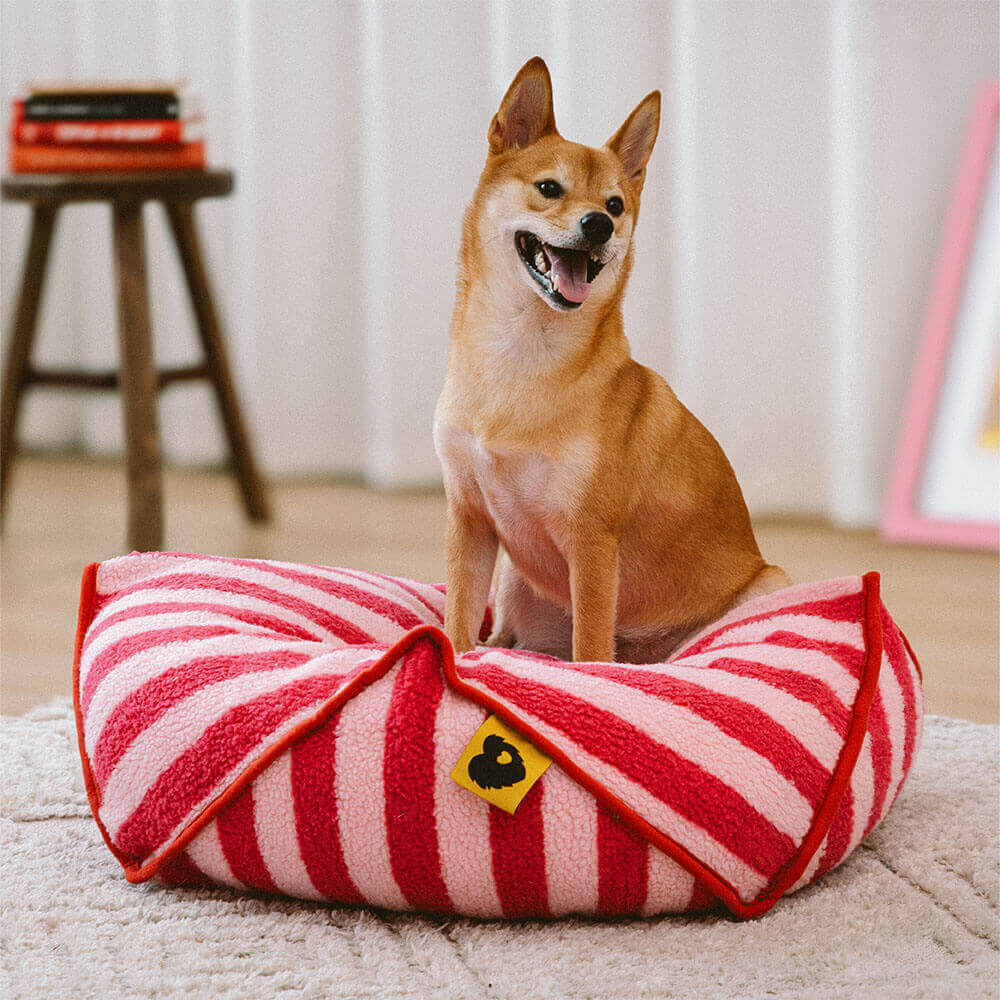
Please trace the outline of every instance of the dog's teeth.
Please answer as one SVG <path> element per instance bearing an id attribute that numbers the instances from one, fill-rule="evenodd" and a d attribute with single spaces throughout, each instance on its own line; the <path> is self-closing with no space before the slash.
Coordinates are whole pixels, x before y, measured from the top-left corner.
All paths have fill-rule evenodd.
<path id="1" fill-rule="evenodd" d="M 536 251 L 534 261 L 535 266 L 540 272 L 545 273 L 548 271 L 549 265 L 548 260 L 540 246 Z"/>

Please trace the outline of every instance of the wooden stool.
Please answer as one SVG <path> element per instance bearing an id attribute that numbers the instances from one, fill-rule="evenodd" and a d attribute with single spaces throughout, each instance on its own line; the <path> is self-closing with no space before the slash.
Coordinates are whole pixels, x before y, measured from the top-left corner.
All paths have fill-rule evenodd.
<path id="1" fill-rule="evenodd" d="M 2 178 L 2 199 L 30 202 L 32 209 L 31 233 L 3 376 L 3 396 L 0 417 L 0 515 L 4 509 L 16 447 L 17 421 L 23 389 L 34 384 L 85 389 L 120 389 L 122 394 L 129 497 L 128 542 L 132 550 L 159 550 L 163 543 L 162 471 L 156 402 L 158 390 L 174 382 L 207 378 L 213 385 L 247 515 L 256 522 L 269 519 L 268 501 L 256 469 L 240 412 L 194 221 L 193 202 L 199 198 L 229 195 L 235 185 L 231 170 L 207 171 L 9 175 Z M 120 362 L 118 371 L 39 370 L 30 363 L 38 311 L 53 231 L 59 210 L 66 202 L 105 201 L 111 203 L 118 292 Z M 170 224 L 194 308 L 204 359 L 200 365 L 159 371 L 154 367 L 148 302 L 142 206 L 148 199 L 162 202 Z"/>

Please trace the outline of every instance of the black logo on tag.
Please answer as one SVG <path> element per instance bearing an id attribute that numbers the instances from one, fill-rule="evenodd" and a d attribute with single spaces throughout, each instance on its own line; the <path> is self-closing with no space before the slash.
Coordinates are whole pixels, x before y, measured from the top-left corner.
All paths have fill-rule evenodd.
<path id="1" fill-rule="evenodd" d="M 517 748 L 496 734 L 485 737 L 483 745 L 483 752 L 472 758 L 468 765 L 468 774 L 470 779 L 481 788 L 506 788 L 516 784 L 525 778 L 526 772 L 522 757 Z"/>

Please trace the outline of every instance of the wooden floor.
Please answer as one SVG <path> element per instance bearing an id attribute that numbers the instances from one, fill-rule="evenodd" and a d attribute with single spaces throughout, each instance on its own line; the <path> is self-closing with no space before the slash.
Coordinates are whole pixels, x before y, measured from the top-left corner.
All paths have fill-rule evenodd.
<path id="1" fill-rule="evenodd" d="M 60 694 L 69 694 L 79 577 L 85 564 L 124 552 L 125 478 L 119 465 L 31 456 L 20 460 L 14 471 L 3 539 L 0 638 L 0 707 L 5 714 L 19 714 Z M 823 524 L 780 521 L 756 525 L 762 552 L 801 582 L 876 569 L 882 574 L 882 597 L 920 657 L 924 673 L 927 711 L 986 722 L 998 722 L 998 562 L 995 556 L 886 545 L 873 532 L 845 532 Z M 267 528 L 250 527 L 242 518 L 233 484 L 224 475 L 171 471 L 166 478 L 167 549 L 332 564 L 430 580 L 443 580 L 443 496 L 435 493 L 399 495 L 372 492 L 356 486 L 321 483 L 289 483 L 273 489 L 275 522 Z"/>

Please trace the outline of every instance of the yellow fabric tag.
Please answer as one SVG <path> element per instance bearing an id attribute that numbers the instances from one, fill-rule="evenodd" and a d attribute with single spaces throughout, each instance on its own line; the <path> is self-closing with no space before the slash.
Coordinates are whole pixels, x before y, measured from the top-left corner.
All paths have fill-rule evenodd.
<path id="1" fill-rule="evenodd" d="M 492 714 L 479 728 L 461 755 L 451 774 L 451 778 L 463 787 L 509 813 L 513 815 L 523 798 L 548 767 L 552 760 Z"/>

